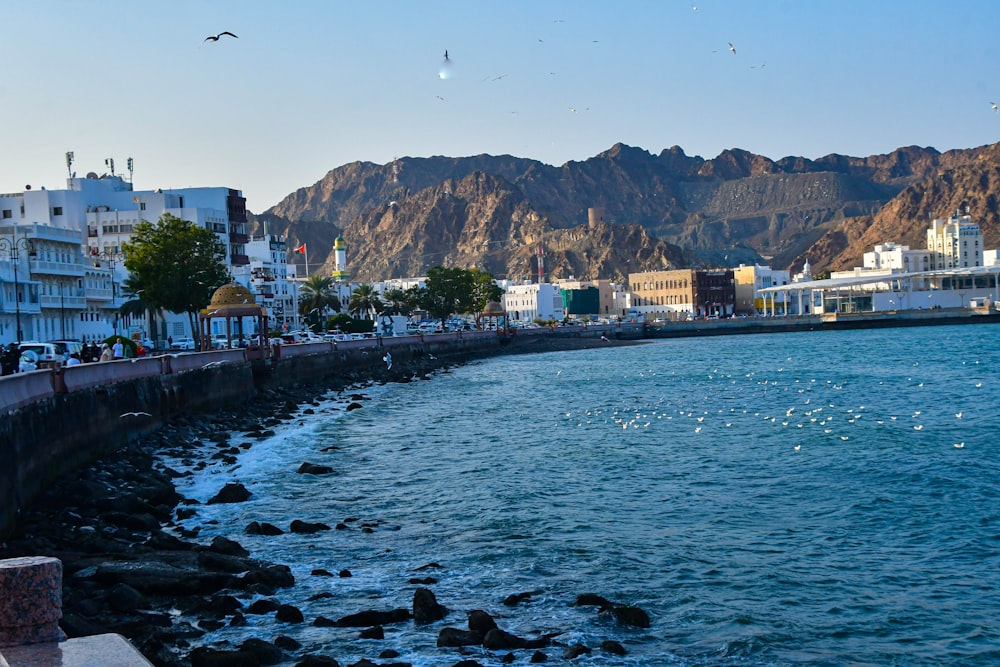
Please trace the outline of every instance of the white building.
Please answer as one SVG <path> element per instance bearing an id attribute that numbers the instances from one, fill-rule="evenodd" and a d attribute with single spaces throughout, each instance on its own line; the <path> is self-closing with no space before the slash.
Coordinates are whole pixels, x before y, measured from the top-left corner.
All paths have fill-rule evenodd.
<path id="1" fill-rule="evenodd" d="M 549 283 L 524 283 L 522 284 L 508 284 L 503 298 L 503 307 L 507 312 L 511 322 L 530 323 L 537 319 L 560 321 L 565 317 L 560 287 Z"/>
<path id="2" fill-rule="evenodd" d="M 741 265 L 733 270 L 736 296 L 735 312 L 742 314 L 755 315 L 775 311 L 779 314 L 791 314 L 795 311 L 790 304 L 778 297 L 768 299 L 766 303 L 760 291 L 766 288 L 788 284 L 791 280 L 789 270 L 773 269 L 769 266 L 754 265 L 750 266 Z"/>
<path id="3" fill-rule="evenodd" d="M 927 231 L 927 248 L 930 254 L 930 270 L 974 267 L 983 266 L 983 252 L 982 235 L 978 224 L 973 223 L 970 215 L 961 215 L 957 212 L 947 220 L 934 219 Z"/>
<path id="4" fill-rule="evenodd" d="M 121 245 L 129 240 L 135 226 L 143 220 L 155 222 L 166 212 L 215 232 L 226 248 L 226 261 L 233 275 L 250 266 L 247 244 L 245 199 L 237 189 L 216 187 L 139 191 L 113 172 L 102 176 L 90 172 L 84 179 L 71 174 L 65 190 L 30 189 L 11 194 L 0 194 L 0 225 L 12 239 L 15 226 L 20 237 L 28 230 L 38 242 L 34 258 L 19 260 L 19 284 L 22 308 L 14 308 L 10 252 L 0 248 L 0 294 L 5 297 L 0 308 L 0 342 L 10 342 L 18 335 L 7 324 L 17 309 L 23 315 L 22 328 L 25 338 L 33 337 L 45 340 L 64 336 L 94 342 L 116 333 L 161 339 L 191 335 L 186 315 L 168 315 L 167 321 L 159 323 L 159 331 L 147 331 L 147 323 L 123 320 L 116 315 L 124 299 L 120 287 L 127 276 L 121 256 Z M 289 291 L 286 284 L 280 293 Z"/>
<path id="5" fill-rule="evenodd" d="M 901 271 L 906 273 L 931 270 L 931 252 L 925 249 L 917 250 L 911 250 L 907 245 L 901 245 L 891 242 L 875 245 L 873 251 L 864 253 L 863 258 L 863 268 L 868 269 L 884 269 Z"/>

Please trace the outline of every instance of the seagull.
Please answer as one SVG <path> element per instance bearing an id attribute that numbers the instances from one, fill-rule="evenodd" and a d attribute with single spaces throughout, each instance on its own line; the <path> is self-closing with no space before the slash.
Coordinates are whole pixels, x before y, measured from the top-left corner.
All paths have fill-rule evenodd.
<path id="1" fill-rule="evenodd" d="M 795 451 L 800 451 L 801 447 L 800 443 L 799 445 L 795 445 L 794 448 Z"/>
<path id="2" fill-rule="evenodd" d="M 736 50 L 734 46 L 730 41 L 728 44 L 728 47 L 729 51 L 735 55 L 736 54 Z"/>
<path id="3" fill-rule="evenodd" d="M 955 443 L 954 442 L 954 447 L 959 449 L 964 448 L 964 440 L 963 442 Z"/>
<path id="4" fill-rule="evenodd" d="M 150 413 L 144 412 L 128 412 L 120 415 L 120 418 L 123 418 L 133 416 L 144 416 L 151 417 Z"/>
<path id="5" fill-rule="evenodd" d="M 991 101 L 991 106 L 995 113 L 1000 113 L 1000 105 L 999 107 L 997 103 Z"/>
<path id="6" fill-rule="evenodd" d="M 387 365 L 387 370 L 392 368 L 392 359 L 391 354 L 387 352 L 384 356 L 383 360 Z"/>
<path id="7" fill-rule="evenodd" d="M 449 57 L 448 51 L 447 48 L 444 52 L 444 59 L 446 62 L 450 60 Z"/>
<path id="8" fill-rule="evenodd" d="M 206 41 L 217 42 L 223 36 L 230 36 L 234 38 L 238 38 L 238 36 L 231 32 L 227 31 L 224 31 L 215 35 L 211 35 L 207 37 L 202 41 L 208 42 Z"/>
<path id="9" fill-rule="evenodd" d="M 220 361 L 214 361 L 206 364 L 202 367 L 203 369 L 221 365 L 223 363 Z"/>

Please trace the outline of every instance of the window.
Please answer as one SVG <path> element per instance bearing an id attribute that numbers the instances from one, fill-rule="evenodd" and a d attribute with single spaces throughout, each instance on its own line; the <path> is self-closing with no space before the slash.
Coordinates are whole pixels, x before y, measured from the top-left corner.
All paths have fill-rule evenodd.
<path id="1" fill-rule="evenodd" d="M 56 206 L 58 207 L 53 207 L 53 215 L 56 216 L 62 216 L 63 214 L 63 207 L 60 207 Z"/>
<path id="2" fill-rule="evenodd" d="M 4 219 L 8 219 L 12 218 L 12 210 L 8 209 L 4 209 L 2 212 L 2 218 Z"/>

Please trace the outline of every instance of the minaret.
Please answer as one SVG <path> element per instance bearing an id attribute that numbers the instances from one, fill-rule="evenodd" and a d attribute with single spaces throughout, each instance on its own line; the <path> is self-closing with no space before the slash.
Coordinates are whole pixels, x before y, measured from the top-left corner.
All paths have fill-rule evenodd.
<path id="1" fill-rule="evenodd" d="M 334 253 L 334 270 L 332 274 L 333 279 L 338 282 L 348 282 L 350 277 L 350 273 L 347 267 L 346 256 L 347 243 L 340 235 L 335 240 L 333 245 Z"/>

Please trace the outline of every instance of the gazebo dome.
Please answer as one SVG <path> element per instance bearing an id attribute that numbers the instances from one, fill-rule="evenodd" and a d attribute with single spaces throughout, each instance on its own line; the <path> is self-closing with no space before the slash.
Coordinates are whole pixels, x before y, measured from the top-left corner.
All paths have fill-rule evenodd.
<path id="1" fill-rule="evenodd" d="M 507 314 L 500 303 L 495 301 L 492 301 L 487 303 L 481 315 L 488 317 L 493 316 L 503 316 Z"/>
<path id="2" fill-rule="evenodd" d="M 226 306 L 252 306 L 256 304 L 255 297 L 253 293 L 245 287 L 236 283 L 228 283 L 218 288 L 213 295 L 209 307 L 211 309 L 216 309 Z"/>

